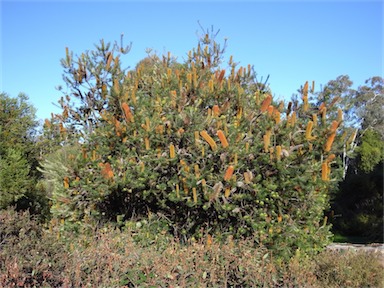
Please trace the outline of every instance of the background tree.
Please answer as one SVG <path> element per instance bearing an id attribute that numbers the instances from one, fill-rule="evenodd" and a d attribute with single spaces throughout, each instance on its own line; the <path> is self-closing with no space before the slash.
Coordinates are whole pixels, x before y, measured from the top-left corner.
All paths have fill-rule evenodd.
<path id="1" fill-rule="evenodd" d="M 370 128 L 377 132 L 380 136 L 383 141 L 384 139 L 384 119 L 383 114 L 384 110 L 384 79 L 381 77 L 373 77 L 365 81 L 365 85 L 358 87 L 354 103 L 357 110 L 357 114 L 361 122 L 361 127 L 363 131 Z"/>
<path id="2" fill-rule="evenodd" d="M 0 202 L 1 208 L 5 208 L 9 206 L 16 206 L 17 209 L 29 209 L 34 213 L 43 213 L 47 208 L 47 200 L 42 190 L 37 184 L 38 180 L 41 175 L 37 170 L 39 153 L 36 143 L 38 123 L 35 118 L 35 108 L 28 103 L 28 97 L 24 94 L 20 94 L 15 99 L 2 92 L 0 95 L 0 190 Z"/>
<path id="3" fill-rule="evenodd" d="M 343 75 L 334 80 L 330 81 L 318 95 L 317 99 L 339 103 L 346 115 L 344 119 L 345 125 L 351 129 L 358 129 L 352 148 L 354 153 L 348 157 L 344 157 L 345 176 L 339 187 L 339 191 L 335 196 L 332 205 L 336 217 L 333 221 L 335 232 L 351 236 L 364 236 L 370 241 L 383 241 L 383 211 L 382 207 L 383 197 L 383 150 L 384 146 L 383 129 L 383 109 L 384 105 L 383 78 L 379 77 L 373 77 L 365 81 L 365 85 L 359 86 L 357 90 L 351 89 L 352 83 L 347 75 Z"/>

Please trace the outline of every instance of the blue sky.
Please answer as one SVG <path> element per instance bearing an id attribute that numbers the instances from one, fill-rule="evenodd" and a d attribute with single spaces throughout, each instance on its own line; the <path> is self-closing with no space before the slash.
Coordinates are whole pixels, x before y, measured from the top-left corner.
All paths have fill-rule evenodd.
<path id="1" fill-rule="evenodd" d="M 241 66 L 253 65 L 259 79 L 269 76 L 269 84 L 276 99 L 289 99 L 305 81 L 316 81 L 318 90 L 324 84 L 340 75 L 348 74 L 356 87 L 372 76 L 383 76 L 383 1 L 207 1 L 19 1 L 3 0 L 0 5 L 1 19 L 1 69 L 0 90 L 15 98 L 22 91 L 30 97 L 30 102 L 38 109 L 37 114 L 38 119 L 50 118 L 50 112 L 58 112 L 54 105 L 62 95 L 55 87 L 63 84 L 60 59 L 65 57 L 65 46 L 78 55 L 93 48 L 100 39 L 111 42 L 118 41 L 122 32 L 126 43 L 132 42 L 132 51 L 123 58 L 124 66 L 133 67 L 146 56 L 146 49 L 150 48 L 161 55 L 170 51 L 181 62 L 197 42 L 197 33 L 201 32 L 198 22 L 205 28 L 220 29 L 217 40 L 228 39 L 227 60 L 231 54 Z"/>

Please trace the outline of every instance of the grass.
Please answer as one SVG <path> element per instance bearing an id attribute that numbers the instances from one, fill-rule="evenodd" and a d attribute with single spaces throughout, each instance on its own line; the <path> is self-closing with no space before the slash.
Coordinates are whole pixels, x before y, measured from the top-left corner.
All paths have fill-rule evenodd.
<path id="1" fill-rule="evenodd" d="M 383 287 L 382 269 L 378 255 L 350 251 L 344 252 L 324 251 L 312 258 L 298 255 L 285 262 L 277 258 L 264 247 L 256 247 L 252 241 L 230 241 L 223 243 L 202 241 L 183 244 L 163 233 L 161 225 L 157 227 L 155 222 L 128 226 L 121 230 L 111 226 L 106 226 L 96 230 L 83 228 L 78 234 L 63 230 L 63 226 L 54 225 L 46 229 L 30 218 L 29 213 L 18 213 L 9 210 L 0 212 L 0 287 L 7 287 L 315 287 Z M 148 233 L 148 227 L 157 233 Z"/>

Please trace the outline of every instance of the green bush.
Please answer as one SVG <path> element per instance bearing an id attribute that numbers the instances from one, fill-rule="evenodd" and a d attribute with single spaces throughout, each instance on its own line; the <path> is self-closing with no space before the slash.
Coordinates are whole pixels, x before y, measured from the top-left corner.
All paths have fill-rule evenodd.
<path id="1" fill-rule="evenodd" d="M 43 188 L 38 182 L 41 176 L 37 169 L 38 163 L 39 151 L 36 139 L 37 129 L 38 122 L 35 119 L 35 108 L 28 103 L 28 97 L 23 94 L 19 94 L 17 98 L 12 98 L 4 93 L 0 93 L 0 208 L 2 209 L 13 206 L 18 210 L 28 210 L 32 213 L 40 216 L 41 220 L 49 218 L 49 208 L 48 201 Z"/>
<path id="2" fill-rule="evenodd" d="M 0 208 L 4 209 L 5 208 L 15 204 L 19 200 L 27 194 L 29 190 L 33 188 L 33 179 L 29 177 L 30 170 L 30 166 L 26 159 L 23 157 L 21 152 L 15 149 L 8 148 L 5 155 L 0 155 Z"/>
<path id="3" fill-rule="evenodd" d="M 93 219 L 100 221 L 121 219 L 144 218 L 151 214 L 163 215 L 172 234 L 185 242 L 192 237 L 197 239 L 211 235 L 224 239 L 230 235 L 236 238 L 252 237 L 256 243 L 270 247 L 279 255 L 288 257 L 299 251 L 303 253 L 319 250 L 328 243 L 330 234 L 323 212 L 328 206 L 328 196 L 339 176 L 339 161 L 335 154 L 348 140 L 340 132 L 342 119 L 340 110 L 336 119 L 328 118 L 327 113 L 336 103 L 324 103 L 317 107 L 308 102 L 309 86 L 307 81 L 302 89 L 302 102 L 274 103 L 270 92 L 257 81 L 251 66 L 241 68 L 230 58 L 227 70 L 221 68 L 224 50 L 209 33 L 199 40 L 197 48 L 191 51 L 185 63 L 177 63 L 169 54 L 162 59 L 152 54 L 133 71 L 125 71 L 121 67 L 119 51 L 125 51 L 120 47 L 101 43 L 95 51 L 80 55 L 76 61 L 69 51 L 62 61 L 68 85 L 72 92 L 60 100 L 64 112 L 49 122 L 61 133 L 63 141 L 74 137 L 69 135 L 80 133 L 81 143 L 76 152 L 68 155 L 75 163 L 62 174 L 55 174 L 57 185 L 52 194 L 52 212 L 55 217 L 75 222 Z M 73 105 L 72 97 L 79 100 L 77 105 Z M 46 168 L 46 174 L 56 173 Z M 89 87 L 84 88 L 85 80 Z"/>

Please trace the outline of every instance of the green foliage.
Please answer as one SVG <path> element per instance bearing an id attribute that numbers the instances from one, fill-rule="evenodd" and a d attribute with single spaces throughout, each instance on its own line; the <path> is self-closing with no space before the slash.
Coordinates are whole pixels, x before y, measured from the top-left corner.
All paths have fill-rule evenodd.
<path id="1" fill-rule="evenodd" d="M 28 103 L 28 97 L 24 94 L 20 94 L 15 99 L 2 92 L 0 95 L 0 155 L 4 155 L 9 148 L 17 149 L 23 153 L 23 156 L 28 157 L 28 161 L 31 162 L 34 156 L 34 145 L 32 145 L 36 132 L 37 122 L 35 119 L 35 108 Z"/>
<path id="2" fill-rule="evenodd" d="M 40 174 L 37 170 L 39 153 L 38 145 L 36 145 L 37 135 L 37 122 L 35 119 L 35 108 L 28 103 L 28 96 L 21 94 L 15 98 L 10 97 L 4 93 L 0 93 L 0 98 L 0 199 L 0 207 L 5 208 L 9 206 L 14 206 L 19 210 L 23 210 L 30 209 L 31 213 L 39 214 L 44 218 L 48 217 L 48 201 L 42 188 L 38 181 Z"/>
<path id="3" fill-rule="evenodd" d="M 383 202 L 383 173 L 384 143 L 378 131 L 371 128 L 364 132 L 363 136 L 360 137 L 360 142 L 356 149 L 356 156 L 349 169 L 345 179 L 340 184 L 340 190 L 333 202 L 332 205 L 336 218 L 333 220 L 335 231 L 350 236 L 364 236 L 369 242 L 376 241 L 383 242 Z"/>
<path id="4" fill-rule="evenodd" d="M 162 58 L 151 55 L 133 71 L 125 71 L 120 68 L 119 47 L 114 46 L 111 51 L 103 42 L 93 51 L 83 54 L 75 61 L 69 52 L 63 63 L 66 70 L 65 74 L 71 93 L 60 100 L 64 112 L 54 119 L 61 130 L 63 139 L 70 133 L 80 132 L 82 139 L 79 149 L 67 156 L 75 162 L 58 173 L 45 169 L 58 186 L 52 191 L 53 215 L 74 222 L 90 219 L 103 220 L 108 219 L 115 220 L 118 215 L 124 220 L 137 217 L 145 217 L 151 213 L 163 215 L 172 234 L 185 241 L 193 237 L 199 239 L 208 234 L 224 239 L 230 235 L 236 238 L 252 237 L 255 242 L 273 248 L 279 256 L 289 257 L 298 250 L 304 253 L 321 249 L 329 240 L 329 226 L 323 218 L 323 212 L 328 206 L 328 196 L 338 179 L 339 160 L 334 154 L 344 145 L 351 145 L 341 132 L 341 119 L 328 117 L 325 108 L 330 108 L 336 103 L 325 103 L 320 108 L 308 102 L 309 87 L 307 82 L 302 91 L 302 102 L 294 104 L 275 103 L 267 89 L 261 89 L 250 66 L 240 67 L 230 58 L 228 71 L 221 68 L 224 50 L 208 32 L 190 53 L 185 63 L 178 63 L 169 55 Z M 87 91 L 79 91 L 85 76 L 91 84 Z M 80 108 L 70 100 L 73 96 L 81 102 Z"/>
<path id="5" fill-rule="evenodd" d="M 51 200 L 52 204 L 50 208 L 54 216 L 59 219 L 64 218 L 78 219 L 80 216 L 69 216 L 73 213 L 75 213 L 75 209 L 64 205 L 56 205 L 61 202 L 68 203 L 71 201 L 67 197 L 76 197 L 76 195 L 67 195 L 65 187 L 66 175 L 71 174 L 76 175 L 78 169 L 76 159 L 81 153 L 79 152 L 80 146 L 78 145 L 67 145 L 50 154 L 45 155 L 43 160 L 41 161 L 39 170 L 44 176 L 44 181 L 40 182 L 43 185 L 49 199 Z"/>
<path id="6" fill-rule="evenodd" d="M 0 204 L 1 210 L 11 205 L 14 205 L 20 198 L 24 197 L 27 193 L 32 187 L 32 180 L 29 176 L 30 170 L 30 166 L 27 161 L 18 150 L 13 149 L 9 148 L 6 154 L 0 157 Z"/>
<path id="7" fill-rule="evenodd" d="M 381 140 L 380 134 L 372 129 L 367 129 L 364 133 L 360 140 L 361 140 L 361 144 L 357 147 L 356 151 L 358 154 L 359 162 L 358 166 L 361 171 L 368 173 L 374 170 L 375 166 L 379 164 L 380 162 L 384 160 L 384 142 L 382 138 Z"/>

